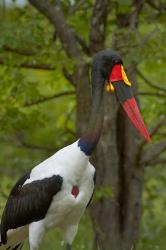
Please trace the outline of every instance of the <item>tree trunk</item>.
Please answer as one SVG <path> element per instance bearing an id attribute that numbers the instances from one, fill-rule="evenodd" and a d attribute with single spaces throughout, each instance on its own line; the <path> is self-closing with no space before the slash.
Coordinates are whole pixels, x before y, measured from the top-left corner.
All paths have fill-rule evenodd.
<path id="1" fill-rule="evenodd" d="M 104 125 L 103 132 L 95 154 L 95 165 L 97 172 L 97 189 L 102 186 L 112 188 L 112 197 L 105 197 L 105 193 L 102 193 L 103 197 L 94 203 L 92 209 L 92 216 L 94 223 L 95 233 L 96 231 L 99 249 L 105 250 L 110 249 L 121 249 L 119 245 L 120 241 L 119 226 L 119 212 L 120 210 L 118 198 L 119 190 L 119 159 L 117 147 L 117 125 L 116 123 L 118 115 L 119 106 L 116 100 L 114 95 L 106 94 L 105 97 Z"/>
<path id="2" fill-rule="evenodd" d="M 77 104 L 76 111 L 76 122 L 77 134 L 80 135 L 85 129 L 87 125 L 89 120 L 89 116 L 91 104 L 91 91 L 89 77 L 89 65 L 88 65 L 84 62 L 80 63 L 78 63 L 75 67 L 73 77 L 76 84 L 76 106 Z"/>

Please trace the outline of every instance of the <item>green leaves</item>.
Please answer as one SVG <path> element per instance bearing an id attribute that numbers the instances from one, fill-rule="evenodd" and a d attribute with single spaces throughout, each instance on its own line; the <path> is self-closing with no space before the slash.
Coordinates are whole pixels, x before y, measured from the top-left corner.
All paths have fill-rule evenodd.
<path id="1" fill-rule="evenodd" d="M 119 0 L 118 3 L 118 12 L 121 13 L 129 13 L 131 10 L 132 5 L 133 1 L 131 0 L 126 0 L 122 1 L 124 0 Z"/>

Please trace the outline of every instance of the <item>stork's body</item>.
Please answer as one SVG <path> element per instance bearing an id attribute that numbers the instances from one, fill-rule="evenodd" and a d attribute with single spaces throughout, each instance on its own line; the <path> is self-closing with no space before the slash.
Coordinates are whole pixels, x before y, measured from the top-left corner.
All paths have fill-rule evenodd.
<path id="1" fill-rule="evenodd" d="M 31 206 L 24 214 L 23 216 L 21 210 L 17 216 L 22 217 L 26 216 L 25 221 L 22 219 L 18 225 L 16 230 L 9 231 L 9 235 L 8 244 L 0 247 L 0 249 L 7 249 L 11 246 L 13 248 L 17 246 L 22 245 L 25 238 L 28 237 L 27 213 L 31 213 L 31 220 L 35 222 L 29 223 L 29 240 L 31 248 L 33 250 L 38 248 L 40 241 L 45 233 L 50 229 L 56 227 L 60 228 L 63 231 L 64 239 L 70 246 L 77 231 L 79 221 L 85 210 L 92 196 L 94 188 L 94 180 L 95 170 L 89 161 L 89 157 L 87 156 L 81 151 L 77 141 L 74 143 L 62 149 L 52 156 L 34 168 L 31 172 L 26 175 L 24 184 L 20 184 L 23 190 L 28 190 L 29 194 L 26 194 L 27 197 L 31 195 L 32 196 L 24 200 L 21 208 L 23 212 L 23 207 Z M 46 192 L 39 187 L 39 190 L 34 188 L 34 185 L 36 185 L 42 181 L 45 185 L 49 184 L 53 177 L 55 177 L 55 184 L 50 188 L 54 188 L 48 210 L 45 209 L 42 213 L 41 217 L 44 217 L 40 220 L 34 221 L 38 219 L 33 215 L 34 205 L 38 204 L 40 210 L 40 206 L 43 206 L 45 194 L 43 194 L 43 198 L 38 197 L 42 192 Z M 15 210 L 17 208 L 12 208 L 11 212 L 11 216 L 14 216 Z M 13 237 L 13 236 L 17 230 L 17 237 Z M 59 186 L 55 188 L 56 184 Z M 20 218 L 14 218 L 18 220 Z M 15 196 L 17 199 L 17 194 Z M 36 199 L 36 201 L 32 199 Z M 18 210 L 19 206 L 17 206 Z"/>
<path id="2" fill-rule="evenodd" d="M 94 167 L 90 164 L 89 159 L 99 140 L 102 128 L 103 120 L 103 93 L 106 81 L 108 82 L 106 90 L 114 89 L 120 102 L 135 126 L 146 139 L 150 141 L 149 135 L 146 129 L 131 91 L 129 82 L 122 66 L 122 60 L 116 53 L 109 50 L 106 50 L 98 53 L 94 59 L 92 66 L 92 75 L 91 79 L 92 85 L 92 109 L 90 119 L 87 128 L 79 140 L 57 152 L 57 153 L 37 166 L 19 180 L 10 193 L 6 206 L 4 210 L 1 222 L 1 243 L 0 250 L 12 250 L 21 249 L 25 238 L 29 236 L 30 250 L 38 250 L 42 237 L 47 230 L 54 227 L 58 227 L 62 229 L 65 240 L 67 244 L 67 249 L 71 250 L 71 245 L 76 234 L 79 222 L 92 196 L 94 189 L 94 179 L 95 171 Z"/>

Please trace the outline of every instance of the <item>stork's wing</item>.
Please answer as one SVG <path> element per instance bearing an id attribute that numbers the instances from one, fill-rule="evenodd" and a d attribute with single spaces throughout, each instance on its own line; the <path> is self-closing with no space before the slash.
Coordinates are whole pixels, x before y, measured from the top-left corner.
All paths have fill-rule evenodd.
<path id="1" fill-rule="evenodd" d="M 94 194 L 95 190 L 94 189 L 91 197 L 87 205 L 87 209 L 89 207 L 92 201 Z M 95 170 L 93 179 L 94 183 L 94 187 L 95 187 L 96 181 L 96 172 Z"/>
<path id="2" fill-rule="evenodd" d="M 39 180 L 33 181 L 24 185 L 25 181 L 29 178 L 29 172 L 19 180 L 13 188 L 10 194 L 3 213 L 1 223 L 1 241 L 4 245 L 7 240 L 7 230 L 17 228 L 28 224 L 35 221 L 38 221 L 44 218 L 47 212 L 54 195 L 61 189 L 63 181 L 62 177 L 58 175 L 55 175 L 51 177 Z"/>

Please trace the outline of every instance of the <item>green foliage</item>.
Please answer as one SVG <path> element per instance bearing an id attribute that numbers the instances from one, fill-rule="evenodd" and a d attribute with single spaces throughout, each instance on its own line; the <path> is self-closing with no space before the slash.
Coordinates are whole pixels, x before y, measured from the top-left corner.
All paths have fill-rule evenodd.
<path id="1" fill-rule="evenodd" d="M 118 12 L 122 14 L 123 13 L 127 13 L 131 11 L 132 1 L 130 0 L 124 0 L 126 1 L 122 0 L 117 1 L 119 2 L 118 11 Z"/>

